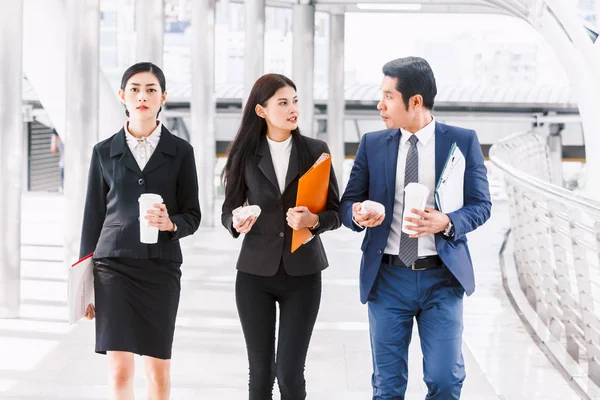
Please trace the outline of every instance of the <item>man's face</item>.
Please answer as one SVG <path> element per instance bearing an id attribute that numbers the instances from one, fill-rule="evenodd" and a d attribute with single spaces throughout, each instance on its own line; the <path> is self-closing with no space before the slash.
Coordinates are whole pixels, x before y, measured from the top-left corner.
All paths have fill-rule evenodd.
<path id="1" fill-rule="evenodd" d="M 412 118 L 412 110 L 407 108 L 401 93 L 396 88 L 397 82 L 397 78 L 386 76 L 384 76 L 381 86 L 380 86 L 382 98 L 378 103 L 377 108 L 380 112 L 380 115 L 385 124 L 388 129 L 396 129 L 408 126 Z"/>

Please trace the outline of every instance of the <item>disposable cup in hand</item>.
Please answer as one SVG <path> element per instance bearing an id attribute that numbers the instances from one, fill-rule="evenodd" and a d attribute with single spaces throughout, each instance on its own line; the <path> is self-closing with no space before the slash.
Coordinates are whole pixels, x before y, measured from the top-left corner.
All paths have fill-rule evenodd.
<path id="1" fill-rule="evenodd" d="M 140 237 L 141 243 L 150 244 L 154 244 L 158 242 L 158 235 L 159 231 L 157 227 L 149 226 L 149 221 L 145 218 L 148 214 L 148 210 L 156 209 L 154 204 L 162 204 L 163 200 L 161 196 L 157 194 L 145 193 L 138 198 L 139 206 Z"/>
<path id="2" fill-rule="evenodd" d="M 402 232 L 409 234 L 414 234 L 418 233 L 409 229 L 406 227 L 414 225 L 414 224 L 405 220 L 406 217 L 420 218 L 420 216 L 411 212 L 412 209 L 423 211 L 426 205 L 427 198 L 429 194 L 429 189 L 425 186 L 421 184 L 412 182 L 407 185 L 404 190 L 404 205 L 402 225 Z"/>

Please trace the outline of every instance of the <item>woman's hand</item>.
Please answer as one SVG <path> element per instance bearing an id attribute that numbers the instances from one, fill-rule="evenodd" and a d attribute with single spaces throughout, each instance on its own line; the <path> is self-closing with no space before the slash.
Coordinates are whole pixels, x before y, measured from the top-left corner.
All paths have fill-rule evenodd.
<path id="1" fill-rule="evenodd" d="M 167 231 L 172 232 L 174 229 L 174 224 L 170 219 L 167 210 L 166 206 L 163 202 L 163 204 L 154 204 L 155 209 L 148 209 L 145 219 L 149 221 L 148 225 L 157 228 L 161 231 Z"/>
<path id="2" fill-rule="evenodd" d="M 91 320 L 95 318 L 95 308 L 93 304 L 89 304 L 87 310 L 87 311 L 84 317 L 89 320 Z"/>
<path id="3" fill-rule="evenodd" d="M 258 217 L 255 216 L 251 216 L 245 219 L 241 220 L 240 219 L 237 223 L 233 222 L 233 227 L 238 233 L 242 234 L 248 233 L 252 228 L 256 221 Z M 234 211 L 238 210 L 242 207 L 239 207 L 232 211 Z"/>
<path id="4" fill-rule="evenodd" d="M 288 209 L 286 216 L 287 223 L 292 229 L 297 230 L 304 228 L 311 228 L 316 224 L 318 220 L 318 216 L 310 212 L 308 208 L 304 206 L 301 206 Z"/>

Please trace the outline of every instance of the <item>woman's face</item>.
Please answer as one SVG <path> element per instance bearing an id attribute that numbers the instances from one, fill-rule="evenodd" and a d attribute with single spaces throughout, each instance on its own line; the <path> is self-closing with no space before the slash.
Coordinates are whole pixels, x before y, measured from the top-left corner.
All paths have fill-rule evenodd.
<path id="1" fill-rule="evenodd" d="M 298 125 L 298 117 L 299 113 L 298 102 L 298 97 L 293 87 L 289 86 L 285 86 L 277 91 L 266 103 L 264 107 L 259 105 L 255 108 L 258 115 L 266 120 L 267 124 L 270 129 L 274 128 L 278 130 L 290 131 L 297 129 Z"/>
<path id="2" fill-rule="evenodd" d="M 128 110 L 130 119 L 145 120 L 150 119 L 155 120 L 160 109 L 166 100 L 167 93 L 162 91 L 159 81 L 153 73 L 149 72 L 141 72 L 132 76 L 128 81 L 124 90 L 119 88 L 119 95 L 121 100 Z"/>

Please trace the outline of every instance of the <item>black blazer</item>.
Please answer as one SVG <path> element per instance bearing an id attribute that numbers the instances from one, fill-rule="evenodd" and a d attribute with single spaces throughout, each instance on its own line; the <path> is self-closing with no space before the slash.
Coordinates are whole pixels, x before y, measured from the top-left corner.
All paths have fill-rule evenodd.
<path id="1" fill-rule="evenodd" d="M 179 242 L 180 238 L 193 234 L 199 226 L 201 217 L 198 193 L 198 183 L 193 148 L 188 142 L 173 135 L 163 126 L 159 143 L 142 172 L 139 167 L 126 142 L 124 129 L 94 147 L 90 166 L 80 249 L 80 258 L 94 251 L 94 258 L 117 257 L 127 257 L 139 259 L 159 258 L 182 263 L 182 255 Z M 140 242 L 139 215 L 138 197 L 144 193 L 155 193 L 162 196 L 170 217 L 177 227 L 177 232 L 159 232 L 158 244 L 144 244 Z"/>
<path id="2" fill-rule="evenodd" d="M 232 210 L 244 204 L 247 199 L 249 205 L 258 205 L 261 209 L 261 214 L 250 231 L 245 235 L 237 263 L 237 269 L 243 272 L 264 276 L 271 276 L 275 275 L 282 261 L 286 272 L 293 276 L 309 275 L 324 270 L 329 264 L 319 234 L 340 227 L 341 223 L 339 212 L 339 194 L 337 182 L 333 169 L 331 169 L 328 195 L 326 210 L 319 214 L 320 227 L 314 231 L 315 237 L 291 254 L 291 241 L 292 229 L 286 224 L 287 209 L 295 207 L 299 179 L 302 174 L 297 146 L 298 137 L 294 136 L 283 196 L 280 190 L 266 136 L 263 136 L 254 155 L 247 158 L 245 169 L 245 181 L 247 188 L 247 195 L 236 193 L 226 196 L 222 209 L 222 223 L 236 239 L 240 234 L 233 228 L 232 217 Z M 330 153 L 327 144 L 320 140 L 304 137 L 312 162 L 316 161 L 323 152 Z"/>

